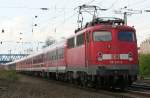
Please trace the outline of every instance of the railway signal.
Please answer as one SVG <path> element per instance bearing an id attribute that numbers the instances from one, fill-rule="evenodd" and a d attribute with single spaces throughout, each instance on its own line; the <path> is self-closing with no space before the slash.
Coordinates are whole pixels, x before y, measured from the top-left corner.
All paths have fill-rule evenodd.
<path id="1" fill-rule="evenodd" d="M 3 34 L 5 32 L 3 28 L 2 31 Z"/>
<path id="2" fill-rule="evenodd" d="M 39 8 L 42 10 L 49 10 L 49 8 Z"/>

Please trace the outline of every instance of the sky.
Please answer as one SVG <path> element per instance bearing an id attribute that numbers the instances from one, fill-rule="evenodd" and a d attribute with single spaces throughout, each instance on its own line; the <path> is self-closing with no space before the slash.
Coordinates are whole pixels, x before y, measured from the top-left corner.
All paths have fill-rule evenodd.
<path id="1" fill-rule="evenodd" d="M 13 53 L 26 53 L 30 51 L 28 50 L 33 50 L 35 51 L 41 48 L 47 38 L 50 36 L 56 39 L 56 40 L 60 40 L 74 34 L 74 31 L 77 27 L 77 10 L 75 10 L 75 8 L 81 5 L 86 4 L 95 5 L 108 10 L 100 12 L 98 15 L 102 17 L 116 17 L 123 18 L 123 14 L 115 14 L 115 11 L 118 11 L 126 6 L 127 6 L 128 9 L 137 10 L 138 10 L 138 15 L 137 13 L 130 15 L 128 15 L 128 25 L 130 26 L 134 26 L 136 30 L 137 34 L 138 46 L 141 42 L 150 37 L 150 22 L 149 18 L 150 16 L 150 12 L 144 12 L 144 10 L 150 10 L 150 0 L 0 0 L 0 33 L 0 40 L 3 44 L 0 44 L 0 49 L 1 53 L 9 53 L 10 51 Z M 90 17 L 90 15 L 85 15 L 85 19 L 90 21 L 88 17 Z M 48 10 L 41 10 L 41 8 L 48 8 Z M 2 29 L 4 29 L 5 33 L 1 33 Z M 37 26 L 34 25 L 37 24 Z"/>

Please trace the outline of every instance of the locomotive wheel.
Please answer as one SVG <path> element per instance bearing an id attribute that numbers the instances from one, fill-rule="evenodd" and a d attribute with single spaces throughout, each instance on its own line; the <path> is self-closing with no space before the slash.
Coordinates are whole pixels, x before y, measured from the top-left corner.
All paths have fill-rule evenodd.
<path id="1" fill-rule="evenodd" d="M 92 77 L 93 76 L 89 75 L 87 77 L 87 87 L 92 88 L 95 86 L 93 85 L 97 85 L 92 81 Z"/>
<path id="2" fill-rule="evenodd" d="M 81 81 L 80 79 L 81 83 L 80 81 L 82 87 L 87 87 L 87 79 L 85 77 L 81 77 Z"/>
<path id="3" fill-rule="evenodd" d="M 67 72 L 66 75 L 66 79 L 69 83 L 73 83 L 73 79 L 74 81 L 73 76 L 73 72 Z"/>
<path id="4" fill-rule="evenodd" d="M 85 87 L 87 86 L 87 74 L 84 72 L 80 72 L 76 73 L 78 74 L 78 79 L 77 79 L 79 83 L 80 86 Z"/>

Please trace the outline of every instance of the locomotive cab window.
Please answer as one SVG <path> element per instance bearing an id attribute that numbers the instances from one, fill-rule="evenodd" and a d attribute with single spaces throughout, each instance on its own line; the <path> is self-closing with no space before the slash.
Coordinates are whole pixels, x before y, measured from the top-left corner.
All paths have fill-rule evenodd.
<path id="1" fill-rule="evenodd" d="M 134 32 L 119 32 L 118 34 L 118 38 L 120 41 L 124 41 L 131 42 L 136 41 L 135 37 Z"/>
<path id="2" fill-rule="evenodd" d="M 97 32 L 93 32 L 93 40 L 96 41 L 111 41 L 112 40 L 112 36 L 111 32 L 107 31 L 95 31 Z"/>
<path id="3" fill-rule="evenodd" d="M 90 32 L 86 33 L 86 42 L 89 43 L 90 41 Z"/>
<path id="4" fill-rule="evenodd" d="M 77 41 L 76 39 L 77 43 L 76 41 L 78 47 L 79 46 L 84 44 L 84 34 L 84 33 L 77 36 Z"/>
<path id="5" fill-rule="evenodd" d="M 74 46 L 74 37 L 69 39 L 68 40 L 67 42 L 68 48 L 73 48 Z"/>

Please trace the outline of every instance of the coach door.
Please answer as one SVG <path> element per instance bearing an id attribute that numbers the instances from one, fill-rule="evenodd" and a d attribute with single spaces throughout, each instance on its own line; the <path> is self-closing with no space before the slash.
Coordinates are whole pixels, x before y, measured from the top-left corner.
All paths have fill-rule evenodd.
<path id="1" fill-rule="evenodd" d="M 85 53 L 86 51 L 85 56 L 85 64 L 87 68 L 88 66 L 90 62 L 89 63 L 90 59 L 90 52 L 91 54 L 90 49 L 90 31 L 89 31 L 84 34 L 86 34 L 85 41 Z"/>

